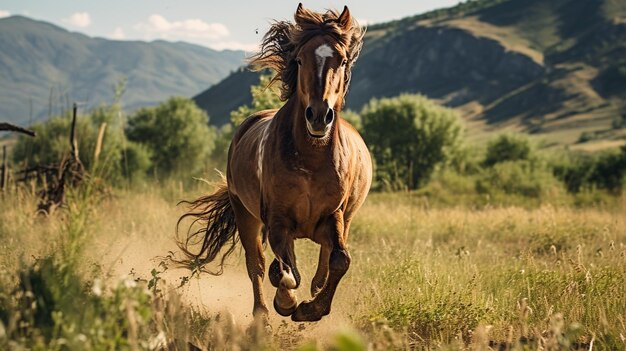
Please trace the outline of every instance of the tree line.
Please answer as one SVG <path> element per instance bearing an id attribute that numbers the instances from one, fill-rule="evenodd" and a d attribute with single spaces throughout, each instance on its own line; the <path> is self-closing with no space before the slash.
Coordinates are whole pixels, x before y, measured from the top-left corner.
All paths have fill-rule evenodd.
<path id="1" fill-rule="evenodd" d="M 403 94 L 397 97 L 373 99 L 359 112 L 343 111 L 341 115 L 357 128 L 370 148 L 375 165 L 373 189 L 377 191 L 410 191 L 424 188 L 434 180 L 452 187 L 460 176 L 468 189 L 481 194 L 512 194 L 529 197 L 547 196 L 557 188 L 575 194 L 590 189 L 601 189 L 612 194 L 621 194 L 624 188 L 626 171 L 626 148 L 591 154 L 562 152 L 556 155 L 540 150 L 526 136 L 513 134 L 500 134 L 482 145 L 466 143 L 463 121 L 454 110 L 439 105 L 423 96 L 414 94 Z M 242 106 L 231 113 L 231 123 L 219 128 L 210 125 L 209 116 L 190 99 L 173 97 L 157 106 L 143 108 L 126 117 L 117 99 L 111 105 L 98 107 L 83 115 L 77 120 L 77 132 L 82 161 L 87 169 L 97 169 L 99 174 L 113 184 L 124 182 L 141 182 L 152 179 L 177 179 L 187 182 L 196 177 L 202 178 L 215 169 L 225 169 L 227 151 L 234 130 L 249 114 L 262 109 L 279 108 L 282 104 L 275 88 L 269 86 L 269 76 L 262 76 L 258 85 L 251 87 L 253 100 L 250 105 Z M 58 116 L 32 126 L 38 138 L 20 137 L 13 151 L 13 161 L 20 165 L 52 163 L 69 150 L 65 141 L 70 119 L 66 116 Z M 104 123 L 106 127 L 100 158 L 95 160 L 93 153 L 98 132 Z"/>

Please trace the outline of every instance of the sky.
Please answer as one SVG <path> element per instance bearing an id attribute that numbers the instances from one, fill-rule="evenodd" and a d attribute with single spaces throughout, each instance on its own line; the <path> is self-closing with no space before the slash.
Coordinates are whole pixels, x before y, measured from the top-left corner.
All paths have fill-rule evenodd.
<path id="1" fill-rule="evenodd" d="M 53 23 L 71 31 L 80 32 L 90 36 L 122 40 L 142 40 L 149 41 L 159 39 L 171 41 L 184 41 L 217 49 L 240 49 L 250 52 L 256 49 L 272 20 L 292 20 L 299 1 L 277 0 L 253 1 L 245 2 L 233 0 L 229 1 L 195 0 L 79 0 L 1 0 L 0 5 L 0 18 L 15 15 L 21 15 Z M 312 0 L 303 2 L 304 6 L 319 12 L 329 8 L 342 10 L 344 5 L 348 6 L 353 16 L 363 24 L 371 24 L 385 22 L 457 4 L 460 0 L 388 0 L 384 1 L 330 0 Z"/>

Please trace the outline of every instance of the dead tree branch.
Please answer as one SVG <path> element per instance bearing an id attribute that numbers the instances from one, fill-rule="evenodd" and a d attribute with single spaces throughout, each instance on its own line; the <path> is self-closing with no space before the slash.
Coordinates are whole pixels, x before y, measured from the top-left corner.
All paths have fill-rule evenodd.
<path id="1" fill-rule="evenodd" d="M 22 133 L 33 137 L 36 135 L 34 131 L 9 123 L 5 122 L 0 122 L 0 131 L 8 131 Z"/>

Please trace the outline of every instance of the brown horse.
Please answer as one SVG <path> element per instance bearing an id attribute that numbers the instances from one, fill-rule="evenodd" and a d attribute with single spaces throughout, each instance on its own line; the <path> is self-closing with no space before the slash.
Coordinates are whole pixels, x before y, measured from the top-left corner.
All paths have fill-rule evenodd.
<path id="1" fill-rule="evenodd" d="M 269 268 L 269 277 L 273 286 L 278 288 L 274 300 L 274 308 L 278 313 L 295 321 L 316 321 L 330 313 L 331 303 L 338 284 L 348 269 L 351 261 L 346 245 L 351 222 L 365 199 L 371 183 L 372 165 L 368 149 L 356 130 L 339 116 L 349 84 L 351 68 L 360 53 L 364 31 L 351 16 L 346 6 L 341 14 L 331 11 L 321 14 L 304 9 L 300 3 L 295 14 L 295 22 L 275 22 L 265 36 L 259 53 L 252 57 L 251 64 L 258 69 L 271 68 L 278 72 L 273 81 L 281 81 L 281 97 L 287 102 L 278 110 L 261 111 L 250 116 L 237 128 L 229 149 L 226 182 L 214 193 L 192 202 L 192 211 L 181 218 L 191 217 L 205 225 L 199 231 L 187 231 L 187 237 L 178 244 L 187 256 L 184 262 L 198 271 L 206 271 L 204 265 L 214 260 L 229 240 L 231 245 L 221 259 L 220 274 L 225 257 L 234 250 L 238 236 L 245 250 L 247 270 L 253 286 L 255 317 L 267 318 L 268 310 L 264 300 L 262 284 L 265 272 L 264 242 L 268 239 L 275 258 Z M 320 245 L 319 264 L 311 285 L 312 300 L 298 304 L 294 293 L 301 281 L 294 252 L 294 239 L 309 238 Z M 202 242 L 199 253 L 193 253 L 191 247 Z"/>

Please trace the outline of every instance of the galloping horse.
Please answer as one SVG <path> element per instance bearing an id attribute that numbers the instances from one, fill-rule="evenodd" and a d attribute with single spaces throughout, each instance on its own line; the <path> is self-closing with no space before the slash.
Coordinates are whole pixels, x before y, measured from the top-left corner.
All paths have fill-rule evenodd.
<path id="1" fill-rule="evenodd" d="M 295 321 L 316 321 L 330 313 L 332 300 L 339 282 L 348 270 L 351 260 L 346 244 L 352 220 L 365 199 L 371 185 L 372 165 L 368 149 L 356 130 L 340 116 L 351 75 L 351 69 L 360 52 L 364 31 L 351 16 L 346 6 L 341 14 L 330 10 L 322 14 L 306 10 L 300 3 L 295 14 L 295 22 L 275 22 L 264 37 L 260 51 L 251 60 L 252 66 L 258 69 L 270 68 L 278 72 L 273 81 L 281 81 L 281 97 L 285 104 L 278 110 L 260 111 L 248 117 L 236 130 L 229 149 L 226 180 L 214 194 L 202 197 L 191 203 L 191 212 L 182 216 L 179 222 L 188 216 L 204 225 L 199 231 L 187 231 L 187 237 L 178 244 L 186 255 L 185 264 L 205 272 L 204 265 L 214 260 L 225 245 L 230 245 L 221 259 L 220 270 L 212 274 L 221 274 L 225 257 L 233 251 L 239 237 L 245 250 L 246 264 L 253 288 L 254 300 L 253 314 L 266 320 L 268 311 L 264 298 L 262 283 L 265 272 L 264 244 L 268 239 L 275 258 L 269 268 L 269 279 L 277 290 L 274 300 L 274 308 L 278 313 Z M 320 245 L 319 263 L 311 285 L 312 300 L 298 304 L 294 291 L 301 283 L 294 252 L 294 239 L 309 238 Z M 199 253 L 192 253 L 192 247 L 202 242 Z"/>

